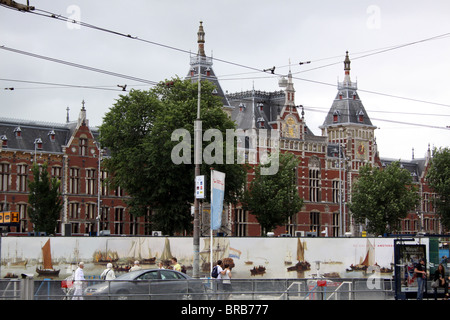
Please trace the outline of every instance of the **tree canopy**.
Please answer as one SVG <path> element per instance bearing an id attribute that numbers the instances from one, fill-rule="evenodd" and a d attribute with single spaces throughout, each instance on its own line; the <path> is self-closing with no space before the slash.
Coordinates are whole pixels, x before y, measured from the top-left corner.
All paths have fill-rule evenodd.
<path id="1" fill-rule="evenodd" d="M 127 95 L 122 95 L 106 115 L 100 129 L 100 141 L 103 147 L 109 148 L 110 158 L 105 161 L 106 167 L 111 173 L 113 184 L 122 186 L 130 197 L 128 203 L 131 214 L 142 216 L 151 208 L 152 230 L 160 230 L 167 234 L 172 234 L 192 229 L 190 207 L 194 200 L 195 171 L 194 156 L 194 122 L 197 116 L 198 84 L 190 81 L 176 78 L 162 83 L 147 91 L 133 90 Z M 216 129 L 223 134 L 229 129 L 235 129 L 235 125 L 223 111 L 220 97 L 213 95 L 214 85 L 207 81 L 201 81 L 201 120 L 203 133 L 209 129 Z M 205 181 L 210 181 L 210 167 L 226 173 L 225 202 L 236 202 L 245 179 L 245 171 L 242 165 L 218 163 L 211 164 L 203 161 L 201 167 L 201 174 L 205 176 Z M 226 141 L 216 141 L 211 138 L 215 145 L 223 147 Z M 184 162 L 174 161 L 174 156 L 184 159 Z M 173 134 L 180 130 L 186 135 Z M 203 142 L 203 147 L 208 146 L 208 140 Z M 213 155 L 219 150 L 213 150 Z"/>
<path id="2" fill-rule="evenodd" d="M 377 235 L 381 235 L 398 231 L 400 220 L 406 218 L 407 213 L 418 205 L 419 199 L 416 188 L 412 184 L 412 179 L 409 171 L 400 167 L 400 163 L 396 161 L 384 168 L 378 168 L 367 165 L 360 168 L 358 179 L 353 185 L 352 199 L 349 207 L 356 222 L 361 224 L 365 224 L 368 232 Z"/>
<path id="3" fill-rule="evenodd" d="M 265 234 L 278 226 L 282 225 L 287 223 L 289 218 L 298 213 L 303 205 L 303 201 L 298 194 L 296 179 L 296 168 L 298 164 L 298 159 L 292 153 L 279 153 L 279 169 L 277 173 L 273 175 L 261 175 L 261 168 L 269 166 L 266 164 L 261 164 L 255 167 L 255 176 L 248 188 L 244 193 L 242 202 L 244 209 L 249 210 L 257 219 L 262 228 L 262 233 Z"/>
<path id="4" fill-rule="evenodd" d="M 440 217 L 442 225 L 449 229 L 450 229 L 450 148 L 441 148 L 434 150 L 430 165 L 426 175 L 427 180 L 430 186 L 437 195 L 435 202 L 436 212 Z"/>
<path id="5" fill-rule="evenodd" d="M 33 180 L 29 181 L 28 214 L 32 223 L 33 223 L 35 232 L 45 232 L 48 234 L 54 234 L 56 230 L 57 222 L 60 217 L 61 211 L 63 207 L 62 204 L 61 195 L 59 191 L 60 181 L 56 178 L 50 178 L 48 171 L 48 164 L 44 163 L 41 167 L 35 163 L 32 165 Z"/>

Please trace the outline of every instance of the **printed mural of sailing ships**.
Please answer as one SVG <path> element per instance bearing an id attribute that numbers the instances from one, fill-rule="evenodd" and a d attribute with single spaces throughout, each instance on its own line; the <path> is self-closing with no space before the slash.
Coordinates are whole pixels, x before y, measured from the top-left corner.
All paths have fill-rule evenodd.
<path id="1" fill-rule="evenodd" d="M 209 276 L 211 264 L 220 259 L 233 267 L 233 278 L 248 279 L 252 277 L 277 278 L 339 277 L 343 278 L 366 277 L 370 276 L 374 270 L 383 277 L 392 277 L 393 249 L 393 239 L 371 238 L 330 239 L 322 238 L 254 238 L 214 237 L 212 244 L 212 260 L 210 247 L 211 241 L 209 237 L 201 239 L 200 258 L 201 277 Z M 85 276 L 99 277 L 108 262 L 112 262 L 117 272 L 127 272 L 135 260 L 139 260 L 143 268 L 156 268 L 158 263 L 163 262 L 169 269 L 171 257 L 176 256 L 180 264 L 185 267 L 188 274 L 192 273 L 193 255 L 192 238 L 177 237 L 42 237 L 1 237 L 0 241 L 1 245 L 1 277 L 13 277 L 22 273 L 46 276 L 50 278 L 64 278 L 73 273 L 80 261 L 85 262 Z"/>

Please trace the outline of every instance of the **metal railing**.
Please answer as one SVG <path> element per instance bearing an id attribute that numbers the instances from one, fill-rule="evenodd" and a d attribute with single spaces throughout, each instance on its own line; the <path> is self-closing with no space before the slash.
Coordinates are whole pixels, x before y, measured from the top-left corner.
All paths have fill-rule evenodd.
<path id="1" fill-rule="evenodd" d="M 99 299 L 103 300 L 116 299 L 133 299 L 146 300 L 163 299 L 170 300 L 181 299 L 204 300 L 385 300 L 394 299 L 394 280 L 379 279 L 375 284 L 369 279 L 232 279 L 230 288 L 228 289 L 215 279 L 161 281 L 128 281 L 123 283 L 140 290 L 119 290 L 115 287 L 122 281 L 86 280 L 79 284 L 80 290 L 76 291 L 77 285 L 70 281 L 26 278 L 27 279 L 0 279 L 0 300 L 61 300 L 84 299 Z M 92 290 L 94 285 L 102 285 L 101 295 Z M 175 287 L 163 287 L 168 284 L 177 286 Z"/>

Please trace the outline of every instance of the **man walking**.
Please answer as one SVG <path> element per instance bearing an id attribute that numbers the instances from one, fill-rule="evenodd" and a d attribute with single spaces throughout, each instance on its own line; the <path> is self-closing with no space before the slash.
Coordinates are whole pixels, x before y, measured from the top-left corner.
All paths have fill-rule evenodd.
<path id="1" fill-rule="evenodd" d="M 83 270 L 84 266 L 84 262 L 80 262 L 77 269 L 76 270 L 74 276 L 74 288 L 75 288 L 73 296 L 73 300 L 83 300 L 83 287 L 85 278 L 84 277 L 84 272 Z"/>

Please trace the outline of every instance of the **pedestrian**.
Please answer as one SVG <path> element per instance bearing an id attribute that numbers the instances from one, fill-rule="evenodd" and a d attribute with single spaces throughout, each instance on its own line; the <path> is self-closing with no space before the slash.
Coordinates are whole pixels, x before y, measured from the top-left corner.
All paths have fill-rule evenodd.
<path id="1" fill-rule="evenodd" d="M 103 280 L 112 280 L 116 278 L 114 270 L 112 269 L 113 267 L 112 263 L 108 263 L 106 268 L 99 277 Z"/>
<path id="2" fill-rule="evenodd" d="M 418 264 L 416 264 L 414 271 L 416 279 L 417 279 L 417 300 L 421 300 L 423 299 L 424 285 L 426 282 L 425 259 L 421 258 Z"/>
<path id="3" fill-rule="evenodd" d="M 171 259 L 173 266 L 174 264 L 173 269 L 174 270 L 181 272 L 181 267 L 179 263 L 178 264 L 177 259 L 178 258 L 174 257 Z"/>
<path id="4" fill-rule="evenodd" d="M 134 263 L 134 266 L 129 269 L 129 272 L 134 271 L 140 270 L 143 268 L 140 265 L 140 263 L 137 259 Z"/>
<path id="5" fill-rule="evenodd" d="M 73 300 L 83 300 L 83 293 L 84 279 L 85 281 L 84 274 L 84 270 L 83 272 L 84 266 L 84 262 L 79 262 L 78 267 L 75 271 L 74 278 L 74 289 Z"/>
<path id="6" fill-rule="evenodd" d="M 222 264 L 222 260 L 218 260 L 215 267 L 213 267 L 211 275 L 212 278 L 216 278 L 215 279 L 212 284 L 213 284 L 213 289 L 216 293 L 216 299 L 221 299 L 221 296 L 218 295 L 218 292 L 222 290 L 222 281 L 221 279 L 223 271 Z"/>
<path id="7" fill-rule="evenodd" d="M 231 269 L 227 263 L 226 265 L 225 263 L 223 272 L 221 276 L 222 280 L 222 285 L 224 293 L 224 299 L 229 299 L 229 296 L 230 298 L 232 288 L 231 287 L 231 279 L 232 275 L 231 273 Z"/>
<path id="8" fill-rule="evenodd" d="M 445 296 L 444 297 L 445 300 L 448 300 L 448 295 L 449 297 L 448 290 L 448 283 L 446 280 L 445 273 L 445 269 L 443 265 L 444 264 L 439 264 L 439 265 L 434 274 L 433 282 L 436 281 L 438 282 L 438 286 L 434 288 L 434 292 L 435 300 L 437 300 L 437 290 L 438 288 L 439 287 L 443 287 Z"/>

